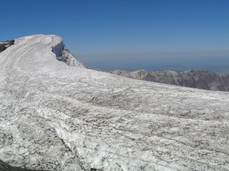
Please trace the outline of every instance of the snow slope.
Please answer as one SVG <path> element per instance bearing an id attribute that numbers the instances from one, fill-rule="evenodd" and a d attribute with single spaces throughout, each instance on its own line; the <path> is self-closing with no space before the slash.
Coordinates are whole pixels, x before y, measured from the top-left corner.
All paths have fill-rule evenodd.
<path id="1" fill-rule="evenodd" d="M 87 69 L 67 51 L 60 37 L 52 35 L 36 35 L 16 39 L 15 43 L 0 54 L 0 159 L 12 165 L 34 169 L 39 169 L 61 171 L 101 170 L 106 171 L 134 171 L 142 170 L 146 171 L 161 170 L 229 170 L 229 92 L 215 92 L 167 85 L 131 79 L 97 71 Z M 71 61 L 65 63 L 56 59 L 64 58 Z M 74 68 L 65 64 L 74 64 Z"/>

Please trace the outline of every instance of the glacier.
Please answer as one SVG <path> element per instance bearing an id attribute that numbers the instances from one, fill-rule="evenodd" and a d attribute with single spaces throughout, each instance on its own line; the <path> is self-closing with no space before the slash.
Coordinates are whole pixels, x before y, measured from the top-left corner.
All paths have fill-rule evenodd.
<path id="1" fill-rule="evenodd" d="M 0 53 L 0 159 L 12 166 L 33 169 L 56 171 L 131 171 L 204 170 L 229 170 L 229 92 L 208 91 L 131 79 L 107 73 L 89 69 L 70 53 L 65 46 L 61 37 L 53 35 L 33 35 L 16 39 L 15 44 Z"/>

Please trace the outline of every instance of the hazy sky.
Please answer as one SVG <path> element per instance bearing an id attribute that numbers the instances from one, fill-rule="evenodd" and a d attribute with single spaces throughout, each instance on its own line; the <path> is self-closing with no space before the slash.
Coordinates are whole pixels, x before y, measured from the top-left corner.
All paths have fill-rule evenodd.
<path id="1" fill-rule="evenodd" d="M 84 61 L 90 62 L 103 59 L 108 60 L 135 59 L 133 60 L 142 59 L 164 58 L 173 61 L 173 57 L 188 58 L 188 57 L 199 58 L 218 57 L 229 58 L 229 0 L 61 0 L 14 0 L 6 1 L 1 1 L 0 12 L 1 16 L 0 29 L 0 39 L 5 40 L 33 34 L 55 34 L 63 37 L 68 48 L 72 51 Z"/>

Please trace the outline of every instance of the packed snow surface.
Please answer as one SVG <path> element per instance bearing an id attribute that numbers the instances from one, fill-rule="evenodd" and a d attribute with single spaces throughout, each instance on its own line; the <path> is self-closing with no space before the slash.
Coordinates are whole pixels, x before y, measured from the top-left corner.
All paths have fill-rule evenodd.
<path id="1" fill-rule="evenodd" d="M 229 92 L 215 92 L 167 85 L 131 79 L 97 71 L 86 69 L 80 61 L 74 58 L 64 45 L 60 37 L 52 35 L 36 35 L 16 39 L 15 44 L 0 53 L 0 160 L 15 166 L 38 169 L 61 171 L 79 171 L 83 170 L 120 171 L 187 170 L 219 170 L 224 171 L 229 170 Z M 61 61 L 56 60 L 65 58 Z"/>

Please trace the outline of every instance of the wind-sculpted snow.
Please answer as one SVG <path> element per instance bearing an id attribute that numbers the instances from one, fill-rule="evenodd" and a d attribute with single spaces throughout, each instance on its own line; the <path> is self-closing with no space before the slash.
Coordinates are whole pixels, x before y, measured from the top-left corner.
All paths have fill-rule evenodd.
<path id="1" fill-rule="evenodd" d="M 106 171 L 128 171 L 177 170 L 229 170 L 229 92 L 216 92 L 194 89 L 135 80 L 84 68 L 80 63 L 75 67 L 69 66 L 61 61 L 56 60 L 56 55 L 51 49 L 62 42 L 61 38 L 54 36 L 37 35 L 16 39 L 15 45 L 8 48 L 0 54 L 0 160 L 14 166 L 40 170 L 65 171 L 97 170 Z"/>

